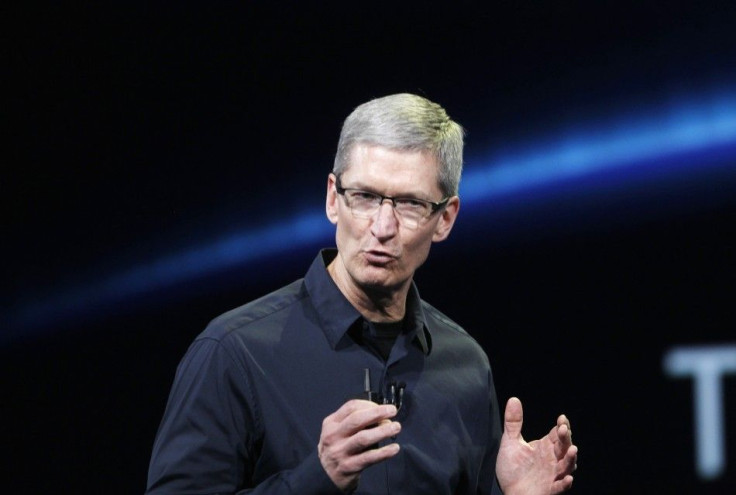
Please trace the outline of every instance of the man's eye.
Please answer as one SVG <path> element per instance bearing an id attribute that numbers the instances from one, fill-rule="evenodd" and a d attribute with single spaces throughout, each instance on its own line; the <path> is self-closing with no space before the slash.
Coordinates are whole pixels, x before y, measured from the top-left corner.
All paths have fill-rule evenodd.
<path id="1" fill-rule="evenodd" d="M 422 209 L 426 207 L 425 203 L 420 200 L 417 200 L 409 198 L 401 198 L 396 200 L 397 206 L 410 209 Z"/>
<path id="2" fill-rule="evenodd" d="M 365 191 L 353 191 L 352 194 L 353 198 L 359 200 L 369 201 L 377 197 L 373 194 Z"/>

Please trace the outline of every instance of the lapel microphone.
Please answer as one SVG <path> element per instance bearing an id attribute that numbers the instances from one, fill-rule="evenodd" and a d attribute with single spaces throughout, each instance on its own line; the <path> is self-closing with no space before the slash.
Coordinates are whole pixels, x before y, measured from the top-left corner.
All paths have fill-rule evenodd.
<path id="1" fill-rule="evenodd" d="M 361 398 L 380 404 L 391 404 L 396 406 L 397 410 L 401 408 L 404 398 L 406 386 L 405 382 L 390 381 L 385 385 L 383 393 L 372 390 L 371 383 L 370 370 L 365 367 L 363 377 L 364 390 L 361 395 Z"/>

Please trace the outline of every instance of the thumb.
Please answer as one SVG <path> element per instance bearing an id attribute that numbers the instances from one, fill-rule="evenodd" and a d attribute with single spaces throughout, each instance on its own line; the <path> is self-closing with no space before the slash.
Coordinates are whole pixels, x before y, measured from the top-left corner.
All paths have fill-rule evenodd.
<path id="1" fill-rule="evenodd" d="M 523 411 L 521 402 L 517 397 L 513 397 L 508 400 L 506 405 L 504 419 L 504 433 L 510 437 L 516 439 L 521 438 L 521 433 L 523 422 Z"/>

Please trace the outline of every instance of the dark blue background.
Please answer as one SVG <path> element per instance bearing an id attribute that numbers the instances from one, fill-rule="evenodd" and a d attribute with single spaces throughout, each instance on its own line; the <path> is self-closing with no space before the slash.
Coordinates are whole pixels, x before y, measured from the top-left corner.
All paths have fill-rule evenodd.
<path id="1" fill-rule="evenodd" d="M 88 6 L 32 3 L 6 8 L 8 77 L 4 112 L 10 125 L 3 182 L 4 228 L 3 344 L 0 350 L 6 492 L 142 493 L 150 450 L 179 358 L 212 317 L 301 276 L 322 242 L 295 246 L 289 252 L 220 270 L 120 300 L 77 305 L 75 310 L 41 313 L 33 324 L 17 324 L 17 313 L 160 256 L 320 207 L 342 120 L 359 102 L 403 90 L 422 94 L 442 104 L 468 130 L 466 155 L 475 157 L 609 118 L 641 115 L 683 97 L 736 88 L 736 7 L 730 2 L 574 2 L 431 3 L 337 3 L 98 3 Z M 725 380 L 729 464 L 725 476 L 703 483 L 694 474 L 691 383 L 664 377 L 661 356 L 674 345 L 734 342 L 734 241 L 736 213 L 736 142 L 718 149 L 661 162 L 656 170 L 680 170 L 684 173 L 602 173 L 464 209 L 451 239 L 437 247 L 417 276 L 423 296 L 465 326 L 486 348 L 494 367 L 500 399 L 518 395 L 525 404 L 527 438 L 543 435 L 561 411 L 569 415 L 582 454 L 574 493 L 728 493 L 736 484 L 736 379 Z"/>

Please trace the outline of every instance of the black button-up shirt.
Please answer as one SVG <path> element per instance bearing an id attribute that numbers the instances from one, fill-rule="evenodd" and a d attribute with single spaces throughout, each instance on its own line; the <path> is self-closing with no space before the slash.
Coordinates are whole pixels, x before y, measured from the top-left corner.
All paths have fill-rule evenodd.
<path id="1" fill-rule="evenodd" d="M 493 474 L 501 434 L 500 417 L 490 366 L 483 350 L 464 330 L 421 299 L 414 284 L 408 296 L 405 331 L 398 336 L 387 361 L 352 338 L 349 329 L 363 320 L 359 313 L 342 294 L 324 268 L 337 253 L 332 249 L 318 255 L 304 279 L 216 318 L 192 344 L 178 368 L 164 416 L 155 441 L 149 471 L 148 494 L 284 493 L 305 495 L 339 493 L 316 457 L 322 421 L 349 399 L 359 397 L 364 389 L 364 370 L 369 368 L 374 390 L 382 392 L 390 381 L 407 385 L 397 419 L 403 425 L 397 440 L 402 449 L 395 457 L 364 470 L 356 493 L 374 494 L 401 493 L 454 494 L 499 493 Z"/>

